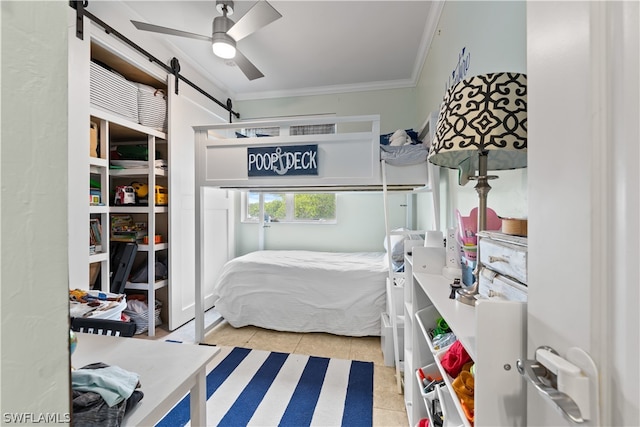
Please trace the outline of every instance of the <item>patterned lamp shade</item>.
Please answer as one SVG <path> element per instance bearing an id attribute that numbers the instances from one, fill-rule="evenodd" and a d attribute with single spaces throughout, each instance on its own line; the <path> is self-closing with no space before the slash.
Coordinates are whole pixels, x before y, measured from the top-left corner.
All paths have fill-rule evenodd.
<path id="1" fill-rule="evenodd" d="M 459 168 L 467 160 L 471 162 L 467 169 L 478 170 L 478 153 L 487 152 L 487 170 L 500 170 L 522 168 L 527 166 L 527 82 L 526 75 L 517 73 L 493 73 L 471 77 L 458 83 L 447 91 L 438 118 L 435 137 L 428 157 L 429 161 L 437 165 L 449 168 Z"/>

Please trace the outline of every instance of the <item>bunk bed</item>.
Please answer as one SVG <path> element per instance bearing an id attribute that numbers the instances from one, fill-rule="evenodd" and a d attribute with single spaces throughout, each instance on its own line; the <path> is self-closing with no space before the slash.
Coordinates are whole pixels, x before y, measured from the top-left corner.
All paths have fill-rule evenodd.
<path id="1" fill-rule="evenodd" d="M 380 336 L 380 317 L 385 308 L 385 286 L 388 268 L 384 252 L 360 252 L 350 253 L 295 250 L 264 250 L 249 253 L 231 260 L 225 264 L 214 289 L 215 308 L 234 327 L 253 325 L 273 330 L 297 332 L 323 332 L 346 336 Z"/>
<path id="2" fill-rule="evenodd" d="M 380 116 L 329 117 L 325 116 L 220 124 L 194 127 L 196 144 L 195 167 L 196 191 L 196 340 L 203 341 L 206 332 L 204 324 L 204 296 L 202 280 L 203 253 L 201 207 L 204 187 L 261 191 L 350 191 L 359 190 L 382 191 L 385 200 L 386 248 L 391 248 L 391 232 L 388 220 L 387 195 L 389 191 L 432 191 L 430 176 L 438 172 L 426 160 L 427 147 L 423 143 L 381 148 Z M 392 267 L 391 250 L 381 253 L 340 254 L 297 251 L 261 251 L 231 260 L 224 266 L 214 292 L 216 310 L 234 326 L 253 325 L 270 329 L 304 332 L 324 332 L 353 336 L 380 335 L 380 319 L 386 305 L 387 283 L 393 283 L 399 276 Z M 300 135 L 302 127 L 331 127 L 329 133 Z M 301 261 L 299 255 L 307 256 L 306 261 Z M 345 263 L 336 262 L 336 256 Z"/>

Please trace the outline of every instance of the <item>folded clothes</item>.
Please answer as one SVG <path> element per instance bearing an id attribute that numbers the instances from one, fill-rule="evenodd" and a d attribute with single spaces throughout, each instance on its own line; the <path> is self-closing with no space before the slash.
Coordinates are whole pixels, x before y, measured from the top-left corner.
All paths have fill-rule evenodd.
<path id="1" fill-rule="evenodd" d="M 83 368 L 71 371 L 72 387 L 73 390 L 82 391 L 89 391 L 99 394 L 110 407 L 115 405 L 130 397 L 139 384 L 139 375 L 125 370 L 117 366 L 108 366 L 97 369 Z"/>

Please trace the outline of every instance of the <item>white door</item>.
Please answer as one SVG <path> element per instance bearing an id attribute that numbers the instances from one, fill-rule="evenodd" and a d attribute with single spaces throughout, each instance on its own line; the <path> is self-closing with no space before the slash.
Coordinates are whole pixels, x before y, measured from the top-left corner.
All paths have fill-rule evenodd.
<path id="1" fill-rule="evenodd" d="M 224 110 L 183 82 L 179 83 L 179 95 L 174 94 L 175 80 L 171 75 L 168 82 L 169 100 L 169 136 L 170 140 L 169 167 L 170 242 L 169 251 L 170 267 L 169 304 L 169 329 L 173 330 L 194 318 L 195 308 L 195 191 L 194 165 L 195 159 L 194 149 L 195 143 L 193 126 L 226 122 L 224 118 L 213 112 L 223 114 Z M 210 278 L 216 274 L 218 266 L 228 259 L 228 254 L 217 250 L 215 245 L 209 245 L 213 250 L 211 254 L 205 253 L 207 260 L 205 268 L 205 278 Z M 213 214 L 205 216 L 208 235 L 227 236 L 227 221 L 221 221 Z M 212 280 L 205 280 L 205 295 L 211 295 L 213 285 Z M 205 301 L 205 308 L 210 308 L 212 304 L 210 299 Z"/>
<path id="2" fill-rule="evenodd" d="M 532 359 L 538 346 L 551 346 L 564 358 L 571 347 L 581 348 L 591 356 L 599 372 L 600 405 L 590 405 L 590 419 L 584 426 L 639 425 L 639 368 L 638 357 L 640 321 L 638 315 L 639 289 L 639 160 L 639 2 L 542 2 L 527 2 L 528 144 L 529 248 L 528 358 Z M 575 426 L 530 384 L 527 388 L 527 424 L 533 426 Z"/>

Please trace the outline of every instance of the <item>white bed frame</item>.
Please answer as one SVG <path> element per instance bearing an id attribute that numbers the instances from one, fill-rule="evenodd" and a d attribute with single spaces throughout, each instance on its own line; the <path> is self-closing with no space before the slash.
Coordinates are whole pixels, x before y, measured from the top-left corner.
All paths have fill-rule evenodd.
<path id="1" fill-rule="evenodd" d="M 430 182 L 438 182 L 438 169 L 427 162 L 410 166 L 391 166 L 380 160 L 380 117 L 376 115 L 342 117 L 326 116 L 230 123 L 194 127 L 195 135 L 196 236 L 195 315 L 196 341 L 203 342 L 205 334 L 216 325 L 210 325 L 205 329 L 204 321 L 203 252 L 203 196 L 205 187 L 216 187 L 230 189 L 242 189 L 287 191 L 346 191 L 361 190 L 382 191 L 384 196 L 387 248 L 391 248 L 387 200 L 387 191 L 432 191 L 434 199 L 434 215 L 437 223 L 439 217 L 437 185 L 431 187 Z M 291 148 L 317 144 L 316 160 L 317 164 L 316 175 L 249 176 L 248 158 L 250 150 L 279 148 L 283 151 Z M 291 126 L 331 124 L 336 123 L 336 134 L 306 135 L 290 135 Z M 237 138 L 236 132 L 244 134 L 245 129 L 278 128 L 278 136 Z M 389 280 L 394 283 L 394 272 L 390 269 Z M 431 123 L 428 119 L 423 129 Z M 394 351 L 398 360 L 398 348 Z"/>

